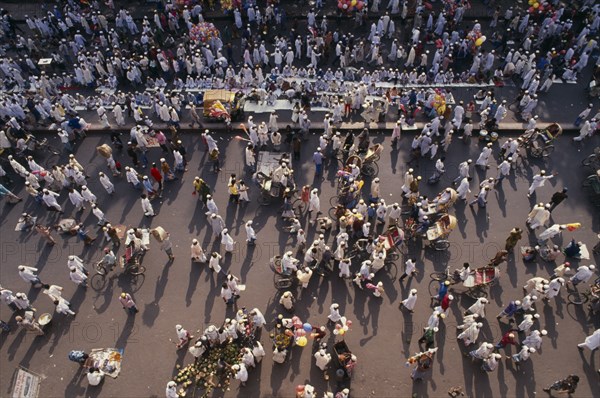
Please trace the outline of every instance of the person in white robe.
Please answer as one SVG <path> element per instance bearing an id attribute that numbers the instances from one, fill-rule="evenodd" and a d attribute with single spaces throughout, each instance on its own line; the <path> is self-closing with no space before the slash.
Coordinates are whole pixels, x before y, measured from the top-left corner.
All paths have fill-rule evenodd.
<path id="1" fill-rule="evenodd" d="M 402 300 L 401 305 L 407 309 L 411 314 L 414 310 L 415 305 L 417 300 L 417 291 L 416 289 L 412 289 L 409 295 L 406 299 Z"/>

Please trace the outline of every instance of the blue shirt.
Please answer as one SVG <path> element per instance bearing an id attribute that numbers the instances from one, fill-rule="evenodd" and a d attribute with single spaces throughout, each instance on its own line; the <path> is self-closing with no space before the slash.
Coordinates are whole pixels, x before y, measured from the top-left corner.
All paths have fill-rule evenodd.
<path id="1" fill-rule="evenodd" d="M 318 151 L 313 154 L 313 160 L 316 165 L 321 165 L 322 163 L 323 155 Z"/>

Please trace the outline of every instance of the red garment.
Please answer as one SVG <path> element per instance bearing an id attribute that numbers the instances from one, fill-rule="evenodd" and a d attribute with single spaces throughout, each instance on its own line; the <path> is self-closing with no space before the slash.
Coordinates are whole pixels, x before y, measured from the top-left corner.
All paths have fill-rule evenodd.
<path id="1" fill-rule="evenodd" d="M 450 303 L 449 294 L 446 294 L 442 300 L 441 303 L 441 307 L 443 311 L 446 311 L 449 307 Z"/>
<path id="2" fill-rule="evenodd" d="M 502 346 L 506 346 L 508 344 L 516 345 L 516 341 L 515 341 L 514 337 L 512 339 L 509 335 L 512 333 L 514 336 L 514 331 L 512 329 L 504 334 L 500 342 L 500 343 Z"/>
<path id="3" fill-rule="evenodd" d="M 151 175 L 157 182 L 161 182 L 162 180 L 162 176 L 160 172 L 156 167 L 152 167 L 150 171 Z"/>
<path id="4" fill-rule="evenodd" d="M 307 187 L 307 189 L 303 189 L 301 193 L 301 201 L 304 203 L 308 203 L 309 201 L 310 191 Z"/>

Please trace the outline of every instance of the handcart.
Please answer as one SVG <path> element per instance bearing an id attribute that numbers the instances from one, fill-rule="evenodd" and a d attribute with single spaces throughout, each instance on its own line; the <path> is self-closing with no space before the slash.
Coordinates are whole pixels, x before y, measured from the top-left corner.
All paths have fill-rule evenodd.
<path id="1" fill-rule="evenodd" d="M 273 181 L 272 177 L 273 173 L 280 165 L 283 162 L 291 165 L 291 155 L 287 153 L 271 152 L 263 151 L 259 152 L 257 165 L 256 180 L 260 188 L 260 195 L 258 196 L 258 200 L 261 205 L 270 205 L 274 199 L 283 197 L 285 191 L 285 187 L 281 183 Z M 288 186 L 290 185 L 290 181 L 288 181 Z"/>
<path id="2" fill-rule="evenodd" d="M 343 375 L 343 378 L 351 378 L 354 366 L 356 365 L 356 358 L 349 349 L 345 341 L 342 340 L 334 344 L 333 349 L 334 354 L 332 360 L 333 358 L 334 363 L 337 368 L 336 373 L 339 373 Z"/>
<path id="3" fill-rule="evenodd" d="M 284 272 L 282 265 L 282 261 L 281 256 L 278 255 L 271 258 L 269 265 L 274 274 L 274 285 L 276 289 L 281 290 L 288 289 L 294 285 L 296 281 L 296 277 L 294 273 L 288 270 Z"/>

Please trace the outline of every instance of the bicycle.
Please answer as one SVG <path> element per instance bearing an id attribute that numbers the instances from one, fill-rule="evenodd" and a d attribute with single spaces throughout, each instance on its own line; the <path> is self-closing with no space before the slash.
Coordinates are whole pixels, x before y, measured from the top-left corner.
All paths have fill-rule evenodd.
<path id="1" fill-rule="evenodd" d="M 126 261 L 123 256 L 120 260 L 121 268 L 125 268 L 122 274 L 128 274 L 131 278 L 132 291 L 135 292 L 141 287 L 145 278 L 146 267 L 140 264 L 139 260 L 139 256 L 132 256 Z M 107 279 L 111 279 L 117 276 L 108 276 L 116 265 L 116 264 L 109 268 L 107 266 L 101 259 L 94 266 L 96 273 L 91 279 L 90 284 L 94 290 L 101 290 L 106 284 Z"/>
<path id="2" fill-rule="evenodd" d="M 600 277 L 595 280 L 593 285 L 587 290 L 583 292 L 575 291 L 569 293 L 568 298 L 569 302 L 576 305 L 582 305 L 588 302 L 588 301 L 592 301 L 600 299 Z"/>

